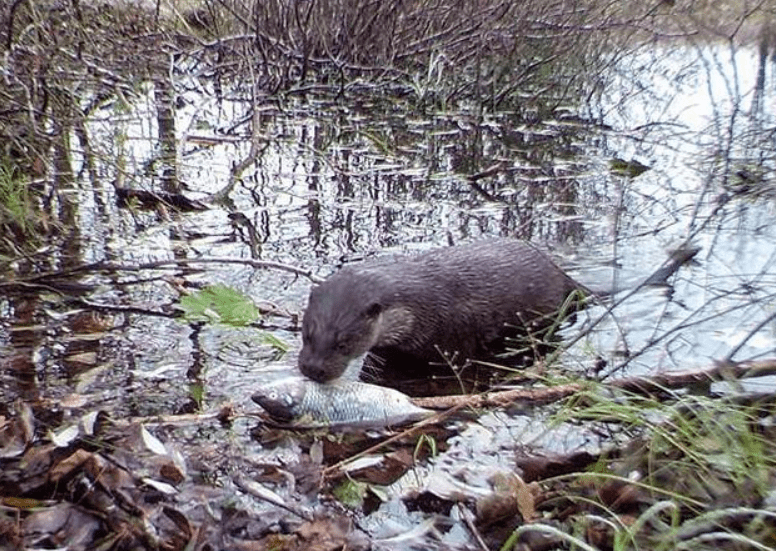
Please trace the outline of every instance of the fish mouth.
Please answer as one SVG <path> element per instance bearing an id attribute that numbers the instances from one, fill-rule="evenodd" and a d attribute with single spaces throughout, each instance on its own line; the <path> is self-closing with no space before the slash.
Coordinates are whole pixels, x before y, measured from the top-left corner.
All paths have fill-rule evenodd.
<path id="1" fill-rule="evenodd" d="M 290 408 L 273 400 L 267 399 L 268 398 L 259 391 L 251 396 L 252 401 L 253 401 L 261 407 L 273 418 L 284 422 L 288 422 L 292 421 L 294 417 Z"/>
<path id="2" fill-rule="evenodd" d="M 261 407 L 272 417 L 280 421 L 287 422 L 293 420 L 294 416 L 294 411 L 301 399 L 300 393 L 304 393 L 304 389 L 298 385 L 289 385 L 282 381 L 263 386 L 251 396 L 252 400 Z"/>

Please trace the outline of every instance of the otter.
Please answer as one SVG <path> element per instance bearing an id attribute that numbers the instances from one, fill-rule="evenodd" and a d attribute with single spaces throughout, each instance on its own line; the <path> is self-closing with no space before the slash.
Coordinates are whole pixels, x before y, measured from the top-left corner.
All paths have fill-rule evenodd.
<path id="1" fill-rule="evenodd" d="M 443 358 L 470 359 L 492 358 L 512 329 L 551 324 L 557 320 L 557 314 L 574 291 L 588 292 L 564 272 L 545 254 L 529 243 L 516 239 L 496 238 L 443 248 L 412 256 L 389 257 L 347 266 L 312 289 L 302 323 L 303 344 L 299 357 L 299 368 L 304 375 L 318 382 L 325 382 L 340 377 L 352 361 L 368 352 L 382 358 L 404 357 L 426 363 L 440 362 Z"/>

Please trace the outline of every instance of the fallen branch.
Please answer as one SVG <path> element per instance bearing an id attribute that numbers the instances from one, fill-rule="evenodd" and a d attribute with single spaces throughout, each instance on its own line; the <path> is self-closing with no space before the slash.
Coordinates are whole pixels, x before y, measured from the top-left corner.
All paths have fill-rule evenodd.
<path id="1" fill-rule="evenodd" d="M 537 405 L 554 402 L 577 393 L 590 385 L 589 381 L 543 388 L 515 389 L 487 392 L 481 394 L 411 398 L 412 403 L 418 406 L 443 411 L 410 427 L 396 435 L 363 452 L 358 456 L 370 453 L 389 443 L 430 425 L 434 425 L 451 416 L 460 409 L 467 407 L 475 408 L 504 407 L 520 401 Z M 650 394 L 668 389 L 728 380 L 771 375 L 776 374 L 776 358 L 730 364 L 718 364 L 702 369 L 667 372 L 651 376 L 639 376 L 610 381 L 603 384 L 640 394 Z M 240 414 L 229 406 L 219 410 L 193 414 L 141 417 L 122 420 L 116 419 L 112 422 L 120 427 L 133 423 L 140 423 L 146 426 L 173 424 L 178 425 L 191 425 L 213 420 L 227 422 L 239 417 L 258 417 L 265 423 L 266 418 L 249 412 Z M 327 471 L 334 469 L 337 465 L 330 467 Z"/>
<path id="2" fill-rule="evenodd" d="M 553 402 L 572 395 L 582 390 L 585 386 L 579 382 L 551 387 L 524 389 L 523 388 L 489 392 L 471 395 L 461 395 L 415 398 L 411 399 L 412 403 L 420 407 L 439 410 L 451 408 L 471 407 L 480 409 L 490 407 L 503 407 L 516 402 L 528 402 L 535 405 Z"/>
<path id="3" fill-rule="evenodd" d="M 185 266 L 188 264 L 240 264 L 249 266 L 258 269 L 275 269 L 292 273 L 306 277 L 317 284 L 324 281 L 313 274 L 312 270 L 303 269 L 292 265 L 274 261 L 259 260 L 230 257 L 198 257 L 196 258 L 174 259 L 163 260 L 135 265 L 129 265 L 117 263 L 107 262 L 98 263 L 96 266 L 100 269 L 108 271 L 136 271 L 156 268 L 173 265 L 174 266 Z"/>
<path id="4" fill-rule="evenodd" d="M 138 264 L 131 264 L 103 261 L 78 266 L 57 272 L 40 274 L 28 279 L 25 283 L 36 283 L 52 277 L 63 277 L 70 274 L 100 272 L 134 272 L 162 268 L 170 266 L 178 268 L 187 267 L 191 264 L 240 264 L 252 267 L 256 269 L 275 269 L 303 276 L 307 278 L 314 283 L 321 283 L 323 279 L 315 275 L 312 270 L 300 268 L 289 264 L 273 261 L 231 257 L 197 257 L 193 258 L 167 259 Z"/>
<path id="5" fill-rule="evenodd" d="M 763 376 L 776 374 L 776 358 L 757 361 L 722 363 L 699 369 L 659 373 L 651 376 L 638 376 L 609 381 L 607 385 L 640 394 L 650 394 L 663 391 L 667 389 L 701 385 L 709 385 L 713 382 Z M 571 383 L 547 388 L 514 389 L 490 392 L 474 395 L 467 395 L 413 398 L 411 402 L 420 407 L 435 409 L 442 409 L 466 407 L 478 408 L 501 407 L 517 402 L 528 402 L 532 404 L 540 404 L 554 402 L 579 392 L 585 388 L 586 383 Z"/>

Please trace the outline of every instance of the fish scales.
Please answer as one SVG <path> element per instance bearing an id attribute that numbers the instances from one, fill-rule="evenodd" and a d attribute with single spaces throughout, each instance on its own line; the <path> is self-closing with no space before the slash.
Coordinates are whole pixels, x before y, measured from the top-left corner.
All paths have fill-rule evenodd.
<path id="1" fill-rule="evenodd" d="M 303 378 L 293 377 L 271 383 L 259 388 L 251 398 L 274 417 L 290 423 L 297 427 L 346 427 L 375 428 L 412 422 L 429 416 L 432 412 L 414 405 L 407 396 L 393 389 L 356 381 L 336 381 L 329 383 L 319 383 Z"/>

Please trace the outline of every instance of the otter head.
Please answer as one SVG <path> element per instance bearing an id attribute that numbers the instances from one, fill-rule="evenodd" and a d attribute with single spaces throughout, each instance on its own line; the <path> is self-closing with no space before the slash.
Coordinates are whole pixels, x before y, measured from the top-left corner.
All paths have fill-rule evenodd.
<path id="1" fill-rule="evenodd" d="M 304 375 L 318 382 L 325 382 L 341 376 L 351 362 L 371 349 L 377 342 L 383 308 L 380 302 L 369 296 L 374 294 L 368 286 L 360 285 L 345 274 L 340 274 L 313 288 L 302 322 L 302 334 L 303 344 L 299 357 L 299 368 Z"/>

